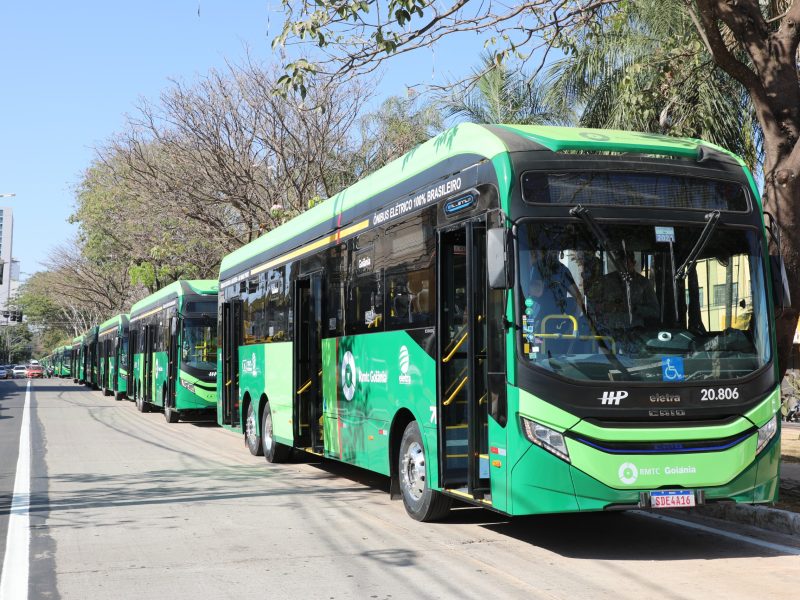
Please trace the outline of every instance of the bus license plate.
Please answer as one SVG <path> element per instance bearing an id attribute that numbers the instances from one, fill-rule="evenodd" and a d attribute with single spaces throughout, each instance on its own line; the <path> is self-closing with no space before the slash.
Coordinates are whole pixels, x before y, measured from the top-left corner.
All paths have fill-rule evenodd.
<path id="1" fill-rule="evenodd" d="M 664 491 L 653 491 L 650 493 L 651 507 L 654 508 L 695 507 L 696 503 L 694 491 L 690 490 L 684 490 L 672 491 L 666 490 Z"/>

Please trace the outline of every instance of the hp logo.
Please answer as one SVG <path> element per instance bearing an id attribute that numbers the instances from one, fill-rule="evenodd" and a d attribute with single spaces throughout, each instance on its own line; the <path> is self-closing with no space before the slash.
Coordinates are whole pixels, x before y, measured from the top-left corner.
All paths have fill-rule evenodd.
<path id="1" fill-rule="evenodd" d="M 615 406 L 619 406 L 622 400 L 628 397 L 629 393 L 626 391 L 604 391 L 601 397 L 599 397 L 602 405 Z"/>

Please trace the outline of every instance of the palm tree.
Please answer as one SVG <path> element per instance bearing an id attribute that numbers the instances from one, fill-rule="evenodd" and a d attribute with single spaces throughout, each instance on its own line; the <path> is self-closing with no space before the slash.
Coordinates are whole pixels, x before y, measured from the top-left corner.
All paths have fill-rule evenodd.
<path id="1" fill-rule="evenodd" d="M 480 66 L 473 70 L 474 76 L 463 83 L 457 85 L 455 91 L 439 100 L 445 115 L 456 120 L 487 124 L 492 123 L 508 123 L 542 125 L 569 124 L 573 121 L 573 112 L 569 107 L 555 104 L 549 101 L 541 83 L 536 79 L 531 79 L 520 70 L 514 70 L 504 63 L 498 63 L 490 55 L 485 55 Z"/>
<path id="2" fill-rule="evenodd" d="M 579 109 L 581 126 L 633 130 L 704 139 L 722 146 L 742 156 L 751 169 L 757 170 L 762 160 L 762 139 L 749 96 L 740 84 L 716 67 L 681 0 L 634 0 L 590 28 L 567 48 L 565 56 L 552 64 L 546 76 L 546 101 L 555 107 Z"/>

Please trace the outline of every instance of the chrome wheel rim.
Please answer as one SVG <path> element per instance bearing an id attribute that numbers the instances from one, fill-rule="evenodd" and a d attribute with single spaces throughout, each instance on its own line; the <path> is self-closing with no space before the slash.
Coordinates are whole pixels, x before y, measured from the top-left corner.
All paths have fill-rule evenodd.
<path id="1" fill-rule="evenodd" d="M 272 449 L 273 444 L 272 429 L 272 421 L 271 412 L 267 411 L 265 415 L 264 422 L 264 429 L 263 433 L 264 445 L 265 450 L 268 452 Z"/>
<path id="2" fill-rule="evenodd" d="M 251 405 L 248 410 L 248 416 L 246 422 L 246 435 L 248 444 L 251 448 L 255 448 L 258 442 L 258 437 L 256 431 L 255 416 Z"/>
<path id="3" fill-rule="evenodd" d="M 422 497 L 426 484 L 425 458 L 423 449 L 419 443 L 414 440 L 408 447 L 402 459 L 402 472 L 404 487 L 414 501 L 419 501 Z"/>

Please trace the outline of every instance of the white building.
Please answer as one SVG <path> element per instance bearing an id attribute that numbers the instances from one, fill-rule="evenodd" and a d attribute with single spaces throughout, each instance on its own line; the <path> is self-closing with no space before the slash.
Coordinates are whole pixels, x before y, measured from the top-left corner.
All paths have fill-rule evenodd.
<path id="1" fill-rule="evenodd" d="M 2 276 L 0 280 L 0 326 L 9 320 L 3 317 L 2 313 L 8 311 L 9 299 L 13 299 L 19 286 L 19 278 L 20 274 L 19 263 L 13 261 L 12 257 L 13 239 L 13 211 L 11 207 L 0 207 L 0 263 L 2 263 Z"/>

